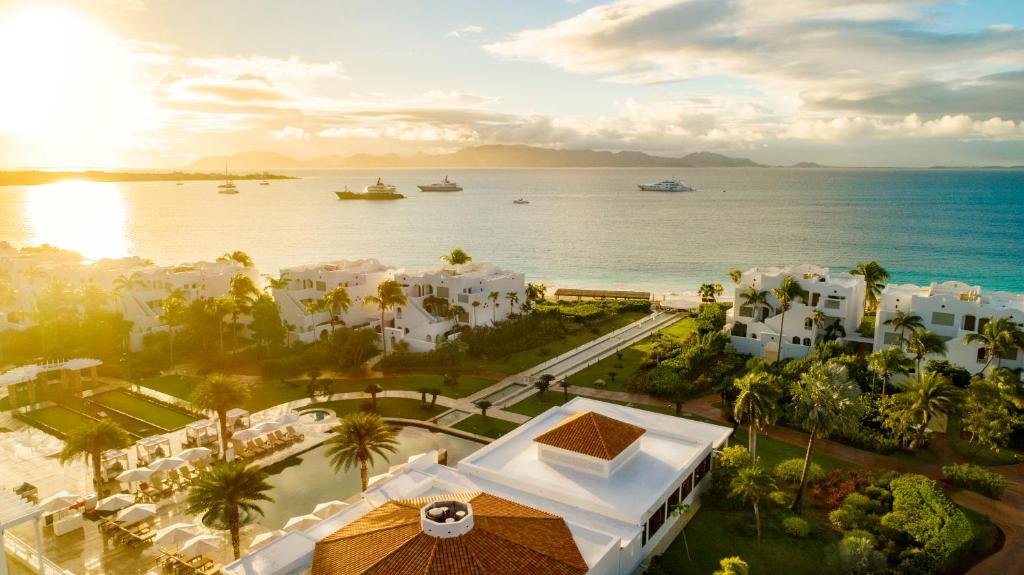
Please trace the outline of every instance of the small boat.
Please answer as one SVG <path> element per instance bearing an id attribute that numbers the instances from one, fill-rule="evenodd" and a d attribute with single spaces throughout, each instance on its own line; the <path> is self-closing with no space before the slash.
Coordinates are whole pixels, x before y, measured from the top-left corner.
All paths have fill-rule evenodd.
<path id="1" fill-rule="evenodd" d="M 264 180 L 259 183 L 260 186 L 269 186 L 270 184 L 268 181 Z"/>
<path id="2" fill-rule="evenodd" d="M 223 189 L 219 189 L 218 192 L 220 194 L 239 194 L 240 192 L 234 187 L 228 188 L 224 188 L 221 186 L 219 186 Z"/>
<path id="3" fill-rule="evenodd" d="M 231 181 L 228 181 L 218 186 L 218 189 L 236 189 L 237 186 Z"/>
<path id="4" fill-rule="evenodd" d="M 638 185 L 639 190 L 644 191 L 682 192 L 695 191 L 695 189 L 688 186 L 680 180 L 672 179 L 668 180 L 664 180 L 651 184 L 642 184 Z"/>
<path id="5" fill-rule="evenodd" d="M 382 178 L 379 177 L 374 185 L 367 186 L 364 190 L 364 192 L 369 193 L 389 193 L 393 194 L 397 192 L 395 185 L 385 184 L 382 182 Z"/>
<path id="6" fill-rule="evenodd" d="M 452 192 L 461 191 L 464 189 L 456 183 L 449 180 L 447 176 L 440 182 L 427 185 L 418 185 L 417 187 L 424 192 Z"/>
<path id="7" fill-rule="evenodd" d="M 176 184 L 177 186 L 181 186 L 184 185 L 184 182 L 177 182 Z"/>
<path id="8" fill-rule="evenodd" d="M 518 198 L 511 203 L 519 205 L 529 204 L 530 202 L 527 200 L 523 198 Z"/>
<path id="9" fill-rule="evenodd" d="M 406 198 L 404 195 L 393 191 L 395 186 L 386 186 L 391 188 L 391 192 L 383 191 L 366 191 L 362 193 L 351 192 L 346 185 L 344 190 L 335 192 L 340 200 L 394 200 Z M 366 189 L 368 190 L 374 186 L 371 186 Z"/>

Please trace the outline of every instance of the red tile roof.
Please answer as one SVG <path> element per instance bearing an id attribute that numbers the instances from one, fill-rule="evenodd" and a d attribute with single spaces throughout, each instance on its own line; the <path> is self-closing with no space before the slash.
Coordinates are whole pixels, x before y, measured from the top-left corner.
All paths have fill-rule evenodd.
<path id="1" fill-rule="evenodd" d="M 580 412 L 570 417 L 546 432 L 534 438 L 536 442 L 601 459 L 612 460 L 644 434 L 646 429 L 593 412 Z"/>

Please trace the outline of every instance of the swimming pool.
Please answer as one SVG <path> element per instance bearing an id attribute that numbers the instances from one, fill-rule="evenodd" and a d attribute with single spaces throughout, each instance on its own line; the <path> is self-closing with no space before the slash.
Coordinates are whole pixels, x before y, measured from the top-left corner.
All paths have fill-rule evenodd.
<path id="1" fill-rule="evenodd" d="M 320 445 L 287 461 L 293 464 L 270 476 L 268 481 L 274 488 L 270 493 L 276 502 L 261 505 L 266 516 L 259 522 L 269 529 L 281 529 L 289 518 L 309 513 L 319 503 L 337 499 L 345 500 L 359 492 L 359 469 L 355 468 L 336 473 L 325 456 L 326 446 Z M 482 447 L 480 443 L 420 428 L 404 427 L 398 431 L 399 451 L 390 457 L 390 462 L 380 460 L 370 469 L 370 476 L 385 473 L 391 465 L 403 463 L 412 455 L 436 449 L 446 449 L 448 453 L 448 464 L 453 465 L 464 457 Z"/>

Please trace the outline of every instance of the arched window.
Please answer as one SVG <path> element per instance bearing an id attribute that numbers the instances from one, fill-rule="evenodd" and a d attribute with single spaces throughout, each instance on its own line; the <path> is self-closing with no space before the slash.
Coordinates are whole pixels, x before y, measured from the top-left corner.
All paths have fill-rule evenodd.
<path id="1" fill-rule="evenodd" d="M 792 342 L 793 344 L 797 344 L 799 345 L 801 341 L 799 337 L 800 336 L 795 336 L 792 338 Z"/>
<path id="2" fill-rule="evenodd" d="M 804 324 L 804 330 L 808 330 L 812 329 L 813 321 L 813 320 L 809 317 L 805 319 Z"/>
<path id="3" fill-rule="evenodd" d="M 396 307 L 396 318 L 398 319 L 402 319 L 402 308 L 400 307 Z"/>
<path id="4" fill-rule="evenodd" d="M 757 340 L 757 334 L 755 333 L 751 333 L 750 336 L 751 339 Z"/>
<path id="5" fill-rule="evenodd" d="M 976 324 L 976 317 L 973 315 L 964 315 L 962 323 L 962 329 L 968 331 L 974 331 Z"/>
<path id="6" fill-rule="evenodd" d="M 425 337 L 426 342 L 431 343 L 432 341 L 432 336 L 428 334 Z"/>
<path id="7" fill-rule="evenodd" d="M 803 345 L 806 346 L 810 347 L 811 346 L 811 342 L 810 338 L 804 338 L 803 341 Z"/>

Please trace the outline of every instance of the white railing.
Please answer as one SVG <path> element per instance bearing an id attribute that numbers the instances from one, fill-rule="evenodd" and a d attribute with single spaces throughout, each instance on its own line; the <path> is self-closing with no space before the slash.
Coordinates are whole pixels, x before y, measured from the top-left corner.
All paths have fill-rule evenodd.
<path id="1" fill-rule="evenodd" d="M 9 531 L 4 532 L 4 546 L 8 555 L 15 558 L 23 563 L 35 573 L 39 573 L 39 557 L 36 549 L 22 541 Z M 74 573 L 61 567 L 55 563 L 43 557 L 43 571 L 41 575 L 75 575 Z"/>

